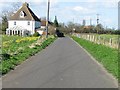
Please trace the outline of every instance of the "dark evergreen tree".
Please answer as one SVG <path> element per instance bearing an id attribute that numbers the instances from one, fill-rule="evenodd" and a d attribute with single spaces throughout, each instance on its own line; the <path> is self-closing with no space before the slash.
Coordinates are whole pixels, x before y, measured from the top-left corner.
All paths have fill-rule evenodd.
<path id="1" fill-rule="evenodd" d="M 59 27 L 58 20 L 57 22 L 57 17 L 55 15 L 54 25 L 55 27 Z"/>

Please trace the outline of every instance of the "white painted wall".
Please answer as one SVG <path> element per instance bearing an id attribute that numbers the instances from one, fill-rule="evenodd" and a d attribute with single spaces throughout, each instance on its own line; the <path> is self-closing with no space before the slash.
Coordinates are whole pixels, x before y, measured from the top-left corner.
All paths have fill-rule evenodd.
<path id="1" fill-rule="evenodd" d="M 32 33 L 30 34 L 34 34 L 35 30 L 35 21 L 29 21 L 30 23 L 30 25 L 28 25 L 28 21 L 24 21 L 20 20 L 22 21 L 18 20 L 20 21 L 16 20 L 11 20 L 9 21 L 8 22 L 8 28 L 11 28 L 16 26 L 20 26 L 26 29 Z M 14 22 L 16 22 L 16 25 L 14 25 Z"/>
<path id="2" fill-rule="evenodd" d="M 37 32 L 41 35 L 42 35 L 44 31 L 41 30 L 37 30 Z"/>
<path id="3" fill-rule="evenodd" d="M 45 26 L 41 26 L 42 29 L 45 29 L 47 27 Z"/>

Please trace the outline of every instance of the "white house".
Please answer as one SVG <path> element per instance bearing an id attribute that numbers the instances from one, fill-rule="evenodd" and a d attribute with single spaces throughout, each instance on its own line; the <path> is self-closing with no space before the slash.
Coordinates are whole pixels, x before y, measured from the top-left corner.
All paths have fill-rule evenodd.
<path id="1" fill-rule="evenodd" d="M 41 35 L 45 34 L 43 33 L 46 32 L 46 20 L 42 20 L 41 18 L 41 28 L 36 31 Z"/>
<path id="2" fill-rule="evenodd" d="M 46 25 L 47 21 L 45 20 L 41 20 L 41 28 L 44 29 L 46 28 Z"/>
<path id="3" fill-rule="evenodd" d="M 37 32 L 41 35 L 45 34 L 46 33 L 46 29 L 47 19 L 46 21 L 43 17 L 43 20 L 41 17 L 41 28 L 36 30 L 38 31 Z M 52 25 L 52 24 L 49 20 L 48 23 L 48 27 Z"/>
<path id="4" fill-rule="evenodd" d="M 8 28 L 6 30 L 6 34 L 9 35 L 18 35 L 22 36 L 29 35 L 33 35 L 36 31 L 37 29 L 41 27 L 41 22 L 39 18 L 35 15 L 29 7 L 29 4 L 28 3 L 24 3 L 16 13 L 11 16 L 8 22 Z"/>

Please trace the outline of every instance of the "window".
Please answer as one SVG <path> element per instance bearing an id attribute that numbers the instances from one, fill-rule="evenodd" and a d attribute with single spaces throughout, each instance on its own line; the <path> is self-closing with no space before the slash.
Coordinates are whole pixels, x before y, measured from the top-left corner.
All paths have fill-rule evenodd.
<path id="1" fill-rule="evenodd" d="M 30 22 L 28 20 L 28 25 L 30 25 Z"/>
<path id="2" fill-rule="evenodd" d="M 22 10 L 20 13 L 20 17 L 23 18 L 24 18 L 25 14 Z"/>
<path id="3" fill-rule="evenodd" d="M 14 25 L 16 25 L 16 22 L 14 22 Z"/>

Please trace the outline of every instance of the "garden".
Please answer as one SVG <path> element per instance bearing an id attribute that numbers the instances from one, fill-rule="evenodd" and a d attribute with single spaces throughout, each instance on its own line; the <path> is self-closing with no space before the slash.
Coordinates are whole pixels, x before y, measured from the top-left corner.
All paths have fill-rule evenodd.
<path id="1" fill-rule="evenodd" d="M 46 47 L 53 42 L 56 38 L 53 36 L 49 36 L 48 38 L 42 37 L 27 37 L 13 36 L 9 36 L 3 35 L 2 38 L 2 49 L 1 58 L 2 56 L 0 63 L 0 68 L 1 66 L 0 71 L 2 75 L 3 73 L 3 75 L 7 73 L 11 70 L 13 70 L 16 68 L 14 67 L 20 64 L 31 56 L 35 55 L 38 52 Z"/>

